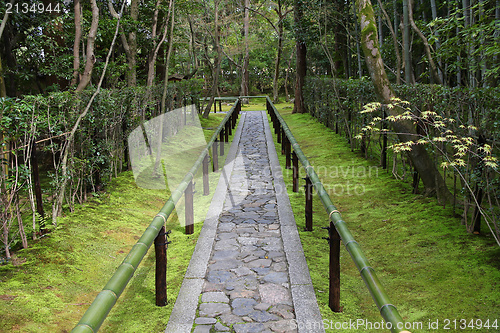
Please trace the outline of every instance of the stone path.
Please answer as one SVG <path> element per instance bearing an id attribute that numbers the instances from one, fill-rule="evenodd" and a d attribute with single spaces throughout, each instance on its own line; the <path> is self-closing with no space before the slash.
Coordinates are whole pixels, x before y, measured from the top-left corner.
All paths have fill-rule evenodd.
<path id="1" fill-rule="evenodd" d="M 234 138 L 238 145 L 232 148 L 235 159 L 230 160 L 230 170 L 225 169 L 228 175 L 222 208 L 221 196 L 216 198 L 220 211 L 213 226 L 206 225 L 213 237 L 211 243 L 200 236 L 203 250 L 195 251 L 167 328 L 166 332 L 237 332 L 297 332 L 301 321 L 321 321 L 309 274 L 289 203 L 279 201 L 288 200 L 281 177 L 281 171 L 276 167 L 277 159 L 264 112 L 245 112 L 241 119 L 238 136 Z M 181 294 L 188 288 L 192 304 L 188 308 L 180 303 L 188 299 Z M 199 267 L 199 273 L 193 273 L 194 265 L 204 265 L 199 256 L 205 257 L 205 267 Z M 306 315 L 308 318 L 296 318 L 299 308 L 303 309 L 298 316 Z M 323 330 L 303 330 L 317 333 Z"/>

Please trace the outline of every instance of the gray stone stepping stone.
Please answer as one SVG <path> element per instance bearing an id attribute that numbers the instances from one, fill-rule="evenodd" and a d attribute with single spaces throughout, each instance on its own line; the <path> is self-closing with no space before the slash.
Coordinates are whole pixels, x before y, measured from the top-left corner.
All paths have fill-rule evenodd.
<path id="1" fill-rule="evenodd" d="M 211 271 L 224 270 L 228 270 L 236 268 L 242 265 L 242 261 L 234 259 L 230 259 L 228 260 L 224 260 L 218 261 L 210 265 L 209 264 L 208 270 Z"/>
<path id="2" fill-rule="evenodd" d="M 269 323 L 269 327 L 273 332 L 280 333 L 296 333 L 298 329 L 294 327 L 298 326 L 298 325 L 292 321 L 288 320 L 281 320 Z"/>
<path id="3" fill-rule="evenodd" d="M 214 251 L 212 258 L 212 260 L 218 260 L 233 259 L 237 257 L 238 256 L 238 252 L 230 250 L 222 250 L 218 251 Z"/>
<path id="4" fill-rule="evenodd" d="M 254 308 L 255 310 L 266 311 L 269 309 L 271 305 L 267 303 L 258 303 L 258 304 L 254 306 Z"/>
<path id="5" fill-rule="evenodd" d="M 224 286 L 223 284 L 213 283 L 206 281 L 205 281 L 203 285 L 202 292 L 207 292 L 222 291 L 224 290 Z"/>
<path id="6" fill-rule="evenodd" d="M 224 292 L 207 292 L 202 294 L 202 299 L 201 299 L 203 303 L 229 303 L 229 299 L 225 294 Z"/>
<path id="7" fill-rule="evenodd" d="M 226 271 L 210 271 L 207 276 L 208 283 L 209 282 L 218 284 L 223 283 L 224 283 L 229 280 L 235 275 L 230 272 Z"/>
<path id="8" fill-rule="evenodd" d="M 238 237 L 238 242 L 242 245 L 253 245 L 255 246 L 260 239 L 256 237 Z"/>
<path id="9" fill-rule="evenodd" d="M 257 304 L 257 303 L 254 299 L 250 298 L 235 298 L 231 303 L 231 305 L 233 309 L 232 313 L 238 316 L 243 316 L 247 315 L 251 312 L 253 311 L 253 306 Z"/>
<path id="10" fill-rule="evenodd" d="M 253 310 L 248 316 L 254 320 L 254 321 L 261 322 L 266 322 L 279 319 L 280 318 L 276 316 L 265 311 Z"/>
<path id="11" fill-rule="evenodd" d="M 230 292 L 229 294 L 231 299 L 242 298 L 253 298 L 257 297 L 258 293 L 254 290 L 240 289 L 242 290 L 235 290 Z"/>
<path id="12" fill-rule="evenodd" d="M 225 326 L 218 322 L 217 322 L 214 327 L 217 332 L 231 331 L 230 330 L 230 328 Z"/>
<path id="13" fill-rule="evenodd" d="M 265 326 L 261 323 L 247 323 L 243 324 L 234 324 L 233 327 L 236 333 L 261 333 L 265 330 Z"/>
<path id="14" fill-rule="evenodd" d="M 194 333 L 210 333 L 210 331 L 212 327 L 212 325 L 200 325 L 196 326 L 193 332 Z"/>
<path id="15" fill-rule="evenodd" d="M 234 269 L 230 270 L 235 273 L 238 277 L 247 275 L 252 274 L 254 272 L 247 267 L 241 266 L 241 267 Z"/>
<path id="16" fill-rule="evenodd" d="M 269 273 L 270 272 L 270 268 L 268 267 L 255 267 L 257 268 L 253 268 L 251 269 L 257 273 L 257 274 L 261 275 L 265 275 Z"/>
<path id="17" fill-rule="evenodd" d="M 219 317 L 220 321 L 224 324 L 228 325 L 232 325 L 236 323 L 240 323 L 243 321 L 242 318 L 231 313 L 227 314 L 224 314 Z"/>
<path id="18" fill-rule="evenodd" d="M 230 232 L 234 229 L 235 225 L 235 224 L 231 222 L 227 223 L 222 223 L 221 221 L 218 226 L 218 230 L 222 232 Z M 233 219 L 231 216 L 231 220 Z"/>
<path id="19" fill-rule="evenodd" d="M 198 325 L 209 325 L 214 324 L 218 321 L 214 318 L 203 317 L 199 317 L 195 319 L 195 324 Z"/>
<path id="20" fill-rule="evenodd" d="M 223 240 L 237 238 L 238 236 L 238 234 L 234 232 L 225 232 L 217 235 L 218 240 Z"/>
<path id="21" fill-rule="evenodd" d="M 264 276 L 263 280 L 270 283 L 280 284 L 282 283 L 286 283 L 288 282 L 288 278 L 286 273 L 284 272 L 272 272 Z"/>
<path id="22" fill-rule="evenodd" d="M 248 267 L 252 268 L 259 267 L 270 267 L 272 260 L 270 259 L 257 259 L 248 263 Z"/>
<path id="23" fill-rule="evenodd" d="M 294 313 L 293 312 L 293 307 L 281 304 L 280 304 L 275 306 L 274 306 L 270 309 L 267 311 L 270 313 L 278 315 L 285 319 L 294 319 L 295 317 Z"/>
<path id="24" fill-rule="evenodd" d="M 199 311 L 199 315 L 203 317 L 216 317 L 221 315 L 222 314 L 226 314 L 231 312 L 231 309 L 229 305 L 225 303 L 201 303 Z"/>
<path id="25" fill-rule="evenodd" d="M 262 302 L 266 303 L 275 304 L 281 304 L 292 305 L 292 303 L 289 289 L 286 288 L 280 285 L 269 283 L 259 285 L 259 293 Z"/>

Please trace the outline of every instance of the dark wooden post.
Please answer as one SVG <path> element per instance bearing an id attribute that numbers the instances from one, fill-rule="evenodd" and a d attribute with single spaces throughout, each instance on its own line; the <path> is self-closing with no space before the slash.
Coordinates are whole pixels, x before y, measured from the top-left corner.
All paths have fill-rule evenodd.
<path id="1" fill-rule="evenodd" d="M 225 132 L 224 130 L 225 138 L 225 142 L 229 142 L 229 135 L 233 134 L 230 132 L 232 132 L 230 124 L 227 121 L 225 125 Z"/>
<path id="2" fill-rule="evenodd" d="M 276 137 L 277 135 L 277 143 L 281 143 L 282 136 L 281 135 L 281 128 L 280 124 L 277 124 Z"/>
<path id="3" fill-rule="evenodd" d="M 156 306 L 163 306 L 167 305 L 167 295 L 166 272 L 167 265 L 166 246 L 166 237 L 165 228 L 166 227 L 162 226 L 157 237 L 156 237 L 154 242 L 155 246 L 156 268 L 155 277 L 156 299 Z"/>
<path id="4" fill-rule="evenodd" d="M 203 161 L 203 167 L 202 165 L 203 171 L 203 192 L 204 196 L 205 196 L 210 194 L 209 183 L 209 177 L 208 173 L 209 163 L 210 157 L 209 159 L 209 154 L 207 153 Z"/>
<path id="5" fill-rule="evenodd" d="M 285 136 L 285 168 L 287 169 L 291 169 L 291 145 L 289 140 L 288 137 Z"/>
<path id="6" fill-rule="evenodd" d="M 313 187 L 309 177 L 307 175 L 305 179 L 306 180 L 305 191 L 305 219 L 306 225 L 305 230 L 308 231 L 312 231 L 313 229 L 312 215 L 313 213 L 313 202 L 312 187 Z"/>
<path id="7" fill-rule="evenodd" d="M 281 130 L 281 154 L 283 155 L 285 154 L 285 150 L 286 142 L 288 139 L 283 128 Z"/>
<path id="8" fill-rule="evenodd" d="M 293 181 L 293 192 L 297 193 L 299 190 L 299 183 L 298 179 L 299 175 L 298 162 L 298 158 L 295 152 L 296 151 L 293 151 L 292 155 L 292 159 Z"/>
<path id="9" fill-rule="evenodd" d="M 332 311 L 337 312 L 341 312 L 340 303 L 340 243 L 341 239 L 333 223 L 330 220 L 329 235 L 330 254 L 329 259 L 329 306 Z"/>
<path id="10" fill-rule="evenodd" d="M 212 152 L 213 166 L 213 170 L 215 173 L 218 169 L 218 143 L 216 139 L 212 146 Z"/>
<path id="11" fill-rule="evenodd" d="M 217 102 L 214 98 L 214 113 L 218 112 L 217 111 Z"/>
<path id="12" fill-rule="evenodd" d="M 193 183 L 191 179 L 185 191 L 185 232 L 187 235 L 195 233 L 194 232 L 194 221 L 193 200 Z"/>
<path id="13" fill-rule="evenodd" d="M 219 100 L 219 111 L 222 112 L 222 100 Z"/>
<path id="14" fill-rule="evenodd" d="M 36 207 L 37 211 L 40 216 L 40 231 L 42 234 L 46 232 L 45 225 L 45 218 L 43 204 L 39 173 L 38 162 L 36 154 L 37 146 L 35 141 L 33 141 L 31 155 L 31 165 L 33 177 L 33 183 L 35 195 L 36 203 Z"/>
<path id="15" fill-rule="evenodd" d="M 224 140 L 225 142 L 224 128 L 222 128 L 220 134 L 220 156 L 223 156 L 224 154 Z"/>

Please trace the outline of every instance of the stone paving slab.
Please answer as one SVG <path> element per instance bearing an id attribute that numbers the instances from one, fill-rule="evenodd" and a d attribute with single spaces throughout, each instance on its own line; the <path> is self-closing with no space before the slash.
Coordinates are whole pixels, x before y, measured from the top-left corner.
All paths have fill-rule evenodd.
<path id="1" fill-rule="evenodd" d="M 305 332 L 301 323 L 322 322 L 300 240 L 279 165 L 266 114 L 260 111 L 242 112 L 242 117 L 231 149 L 222 175 L 211 208 L 212 215 L 206 219 L 207 231 L 204 225 L 183 284 L 192 285 L 193 289 L 188 291 L 189 296 L 179 294 L 165 332 Z M 186 288 L 181 288 L 181 292 L 186 292 Z M 316 332 L 325 332 L 320 328 Z"/>

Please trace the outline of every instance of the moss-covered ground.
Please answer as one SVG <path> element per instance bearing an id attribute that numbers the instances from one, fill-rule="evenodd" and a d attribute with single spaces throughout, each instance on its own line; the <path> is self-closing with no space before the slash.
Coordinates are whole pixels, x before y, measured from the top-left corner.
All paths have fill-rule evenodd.
<path id="1" fill-rule="evenodd" d="M 435 199 L 412 194 L 410 185 L 396 180 L 386 171 L 351 150 L 345 139 L 337 135 L 307 114 L 293 114 L 291 105 L 279 104 L 278 108 L 304 152 L 320 177 L 332 200 L 340 211 L 355 238 L 360 245 L 385 288 L 391 300 L 413 332 L 427 332 L 450 331 L 471 332 L 489 320 L 490 331 L 497 331 L 500 326 L 500 250 L 489 233 L 479 236 L 468 234 L 458 218 L 453 217 L 451 208 L 438 206 Z M 337 330 L 342 323 L 352 321 L 369 325 L 358 327 L 357 332 L 379 332 L 381 329 L 370 328 L 369 323 L 380 323 L 382 319 L 350 256 L 342 245 L 341 252 L 341 299 L 342 313 L 333 313 L 328 306 L 328 243 L 321 237 L 327 237 L 327 231 L 320 228 L 328 225 L 328 218 L 318 197 L 314 197 L 314 232 L 304 232 L 304 193 L 302 185 L 299 193 L 292 193 L 291 172 L 286 171 L 284 175 L 320 308 L 327 329 Z M 465 329 L 460 329 L 462 320 L 466 320 Z M 278 153 L 283 166 L 284 157 Z M 492 327 L 496 320 L 497 328 Z"/>
<path id="2" fill-rule="evenodd" d="M 31 241 L 29 249 L 17 251 L 12 263 L 0 266 L 0 332 L 69 332 L 77 323 L 96 296 L 101 290 L 168 198 L 169 190 L 155 190 L 140 188 L 136 185 L 132 172 L 124 172 L 111 182 L 106 191 L 95 195 L 92 199 L 59 219 L 57 228 L 37 241 Z M 169 239 L 171 243 L 167 250 L 168 264 L 167 269 L 168 305 L 162 308 L 155 305 L 155 251 L 151 248 L 101 328 L 99 332 L 163 332 L 165 328 L 201 228 L 201 223 L 195 224 L 195 234 L 185 236 L 184 227 L 179 225 L 176 215 L 172 214 L 165 227 L 172 231 Z M 200 121 L 208 139 L 226 114 L 218 113 Z M 210 173 L 210 189 L 215 189 L 219 173 Z M 221 156 L 218 160 L 223 164 L 225 157 Z"/>

